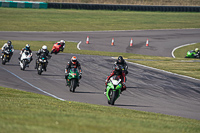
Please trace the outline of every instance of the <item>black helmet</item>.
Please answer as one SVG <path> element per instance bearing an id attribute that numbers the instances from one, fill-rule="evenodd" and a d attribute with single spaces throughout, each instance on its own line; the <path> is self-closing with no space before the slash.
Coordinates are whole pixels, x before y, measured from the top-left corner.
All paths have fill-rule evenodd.
<path id="1" fill-rule="evenodd" d="M 13 42 L 9 41 L 6 43 L 11 45 L 12 43 Z"/>
<path id="2" fill-rule="evenodd" d="M 123 63 L 123 61 L 124 61 L 122 56 L 119 56 L 117 62 L 119 63 Z"/>

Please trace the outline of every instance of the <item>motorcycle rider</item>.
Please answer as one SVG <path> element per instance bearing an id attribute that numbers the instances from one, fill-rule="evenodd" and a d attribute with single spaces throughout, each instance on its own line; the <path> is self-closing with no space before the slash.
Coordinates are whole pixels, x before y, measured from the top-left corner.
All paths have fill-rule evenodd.
<path id="1" fill-rule="evenodd" d="M 2 53 L 1 58 L 3 58 L 4 52 L 8 47 L 11 51 L 9 56 L 10 56 L 9 60 L 10 60 L 13 54 L 14 50 L 14 48 L 11 41 L 9 41 L 11 40 L 7 41 L 7 43 L 5 43 L 1 49 L 2 49 Z"/>
<path id="2" fill-rule="evenodd" d="M 200 57 L 200 52 L 198 48 L 195 48 L 194 52 L 197 53 L 193 56 L 196 57 Z"/>
<path id="3" fill-rule="evenodd" d="M 121 66 L 117 64 L 116 63 L 115 68 L 107 78 L 105 83 L 106 87 L 104 94 L 106 94 L 107 90 L 107 85 L 109 81 L 112 76 L 117 76 L 121 79 L 122 85 L 121 92 L 122 92 L 127 89 L 126 88 L 125 82 L 127 80 L 125 78 L 125 74 L 124 70 L 122 70 Z"/>
<path id="4" fill-rule="evenodd" d="M 61 45 L 60 50 L 60 51 L 64 52 L 63 51 L 65 47 L 65 41 L 64 40 L 60 40 L 60 41 L 54 44 L 59 45 Z M 54 51 L 51 51 L 51 55 L 53 52 Z"/>
<path id="5" fill-rule="evenodd" d="M 25 48 L 22 49 L 20 53 L 20 56 L 18 58 L 20 62 L 21 58 L 21 57 L 24 52 L 29 52 L 31 56 L 30 63 L 32 60 L 32 50 L 31 52 L 30 45 L 28 44 L 26 44 Z"/>
<path id="6" fill-rule="evenodd" d="M 81 79 L 82 75 L 82 71 L 81 66 L 79 62 L 80 61 L 78 61 L 76 56 L 73 56 L 69 62 L 68 63 L 65 70 L 65 79 L 68 80 L 70 79 L 68 79 L 69 73 L 71 68 L 78 68 L 79 72 L 79 81 Z M 78 82 L 77 86 L 79 86 L 79 82 Z M 68 84 L 65 85 L 68 86 Z"/>
<path id="7" fill-rule="evenodd" d="M 200 58 L 200 50 L 197 48 L 194 49 L 196 50 L 192 50 L 189 52 L 193 54 L 192 55 L 191 56 L 195 58 Z M 188 58 L 186 54 L 185 58 Z M 194 54 L 192 53 L 196 53 Z"/>
<path id="8" fill-rule="evenodd" d="M 47 59 L 50 59 L 51 57 L 51 55 L 50 55 L 46 45 L 44 45 L 43 44 L 42 49 L 39 49 L 36 54 L 37 56 L 35 67 L 36 70 L 38 68 L 38 64 L 39 58 L 43 56 L 47 57 Z M 44 70 L 46 71 L 46 67 L 47 67 L 48 61 L 45 63 L 47 63 L 45 68 Z"/>
<path id="9" fill-rule="evenodd" d="M 113 70 L 115 69 L 116 65 L 121 65 L 123 68 L 126 75 L 128 74 L 128 66 L 126 62 L 123 58 L 122 56 L 119 56 L 116 62 L 114 63 Z"/>

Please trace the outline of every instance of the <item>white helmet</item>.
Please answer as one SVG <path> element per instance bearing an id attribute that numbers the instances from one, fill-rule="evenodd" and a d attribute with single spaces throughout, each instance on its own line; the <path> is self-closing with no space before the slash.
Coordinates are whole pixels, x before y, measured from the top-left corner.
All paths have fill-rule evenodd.
<path id="1" fill-rule="evenodd" d="M 60 40 L 60 43 L 65 43 L 65 41 L 64 40 Z"/>
<path id="2" fill-rule="evenodd" d="M 44 44 L 42 47 L 43 52 L 46 52 L 47 48 L 46 44 L 45 46 Z"/>
<path id="3" fill-rule="evenodd" d="M 200 50 L 197 48 L 195 48 L 195 52 L 198 52 Z"/>
<path id="4" fill-rule="evenodd" d="M 47 48 L 46 44 L 45 46 L 44 44 L 42 47 L 43 50 L 46 50 Z"/>

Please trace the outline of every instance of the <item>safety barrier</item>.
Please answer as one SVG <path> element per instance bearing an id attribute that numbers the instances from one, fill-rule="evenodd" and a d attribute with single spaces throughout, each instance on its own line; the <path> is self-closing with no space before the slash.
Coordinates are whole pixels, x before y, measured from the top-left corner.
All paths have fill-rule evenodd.
<path id="1" fill-rule="evenodd" d="M 142 5 L 117 5 L 99 4 L 89 4 L 71 3 L 53 3 L 37 2 L 19 1 L 0 1 L 0 7 L 6 7 L 25 8 L 42 8 L 46 9 L 47 8 L 66 9 L 77 9 L 96 10 L 120 10 L 139 11 L 153 11 L 170 12 L 200 12 L 200 6 L 160 6 Z"/>
<path id="2" fill-rule="evenodd" d="M 99 4 L 88 4 L 70 3 L 48 3 L 48 8 L 66 9 L 79 9 L 96 10 L 122 10 L 139 11 L 153 11 L 170 12 L 200 12 L 200 6 L 157 6 L 139 5 L 117 5 Z"/>
<path id="3" fill-rule="evenodd" d="M 20 8 L 38 8 L 39 9 L 40 8 L 47 9 L 48 5 L 47 3 L 41 2 L 34 2 L 20 1 L 0 1 L 0 7 L 5 7 Z"/>

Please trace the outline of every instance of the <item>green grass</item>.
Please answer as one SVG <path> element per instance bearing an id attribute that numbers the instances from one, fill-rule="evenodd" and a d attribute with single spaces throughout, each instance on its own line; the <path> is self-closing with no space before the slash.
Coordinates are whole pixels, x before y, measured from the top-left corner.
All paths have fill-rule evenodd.
<path id="1" fill-rule="evenodd" d="M 0 16 L 1 20 L 0 31 L 91 31 L 114 30 L 129 30 L 152 29 L 172 29 L 195 28 L 200 28 L 200 13 L 190 13 L 186 12 L 182 13 L 162 12 L 144 12 L 122 11 L 112 11 L 94 10 L 90 11 L 86 10 L 67 10 L 61 9 L 63 10 L 53 9 L 38 9 L 40 10 L 32 9 L 10 8 L 0 8 Z"/>
<path id="2" fill-rule="evenodd" d="M 14 132 L 25 133 L 29 132 L 30 133 L 71 133 L 102 133 L 106 132 L 125 133 L 131 133 L 135 132 L 140 133 L 160 133 L 158 132 L 167 133 L 198 133 L 200 130 L 200 121 L 196 120 L 179 117 L 147 112 L 137 111 L 126 109 L 97 105 L 82 103 L 67 101 L 60 101 L 51 97 L 46 96 L 12 89 L 0 87 L 0 125 L 1 133 L 9 133 Z"/>

